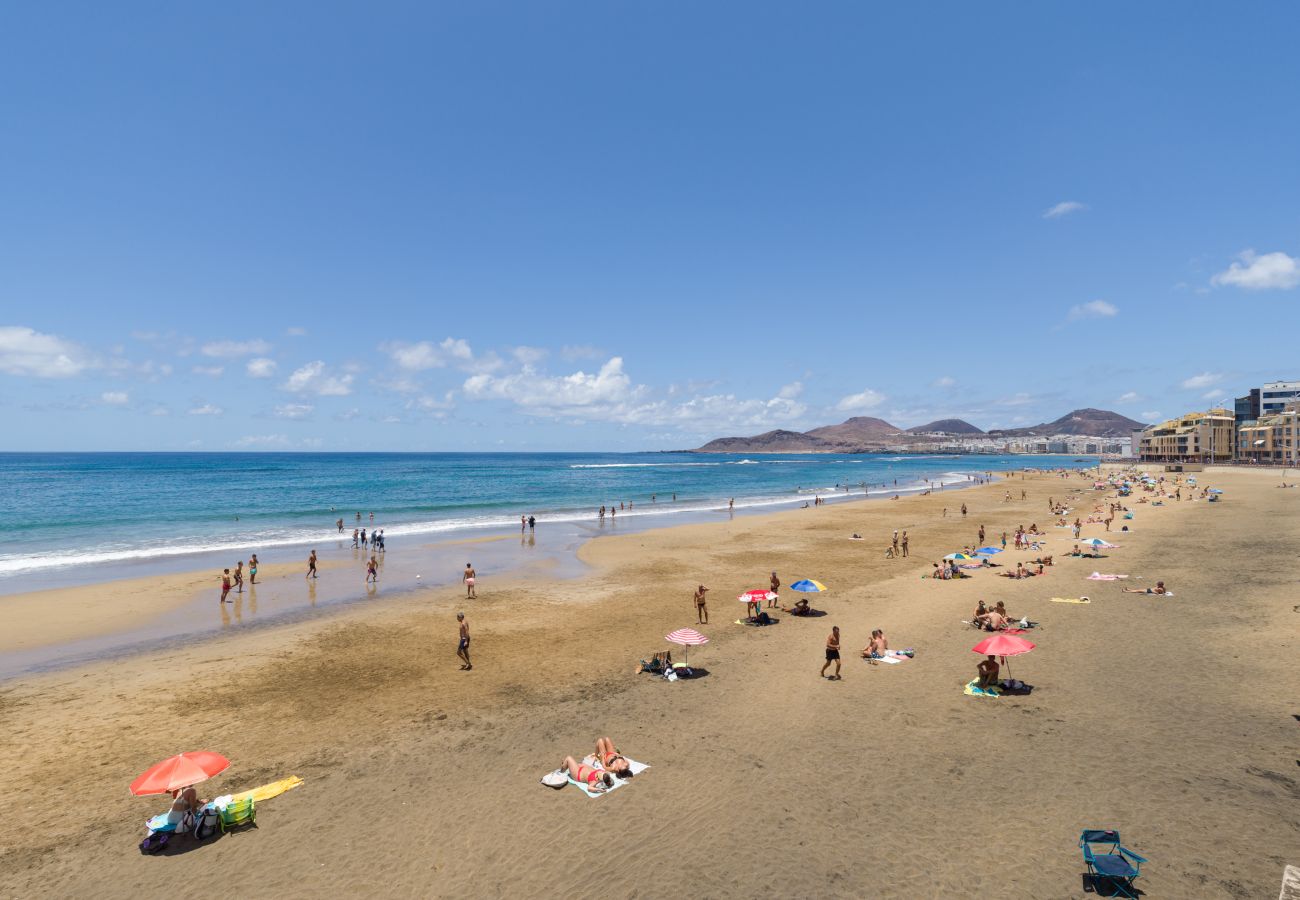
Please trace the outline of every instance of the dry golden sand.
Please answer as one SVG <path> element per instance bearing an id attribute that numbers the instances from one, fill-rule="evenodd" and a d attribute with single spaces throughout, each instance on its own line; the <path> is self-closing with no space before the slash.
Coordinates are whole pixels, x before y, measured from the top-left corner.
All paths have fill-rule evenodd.
<path id="1" fill-rule="evenodd" d="M 1031 520 L 1047 525 L 1046 500 L 1088 483 L 1041 476 L 925 498 L 846 504 L 595 540 L 582 550 L 594 569 L 586 578 L 529 585 L 485 583 L 468 611 L 476 669 L 460 673 L 454 655 L 457 589 L 349 607 L 332 617 L 9 682 L 0 689 L 0 792 L 7 821 L 0 831 L 0 896 L 167 895 L 189 886 L 253 897 L 346 896 L 933 896 L 1084 897 L 1077 837 L 1082 827 L 1116 827 L 1150 862 L 1139 885 L 1153 897 L 1271 897 L 1300 843 L 1296 757 L 1300 687 L 1294 553 L 1300 533 L 1300 490 L 1277 490 L 1275 474 L 1213 471 L 1201 480 L 1227 489 L 1226 502 L 1138 506 L 1133 532 L 1107 560 L 1061 560 L 1069 535 L 1051 528 L 1058 563 L 1046 577 L 1014 582 L 984 573 L 964 582 L 922 581 L 931 561 L 973 540 L 980 522 L 993 537 Z M 168 857 L 140 857 L 141 822 L 164 804 L 126 794 L 130 778 L 167 753 L 202 747 L 223 751 L 234 763 L 202 793 L 225 793 L 295 772 L 307 784 L 260 807 L 259 826 Z M 1015 674 L 1036 686 L 1031 696 L 988 700 L 963 696 L 979 635 L 960 624 L 981 597 L 1039 621 L 1035 652 L 1012 661 Z M 654 768 L 630 785 L 597 801 L 536 783 L 564 755 L 585 753 L 600 733 Z M 691 653 L 708 676 L 672 685 L 631 671 L 670 629 L 694 624 L 690 593 L 700 580 L 711 587 L 712 643 Z M 735 625 L 740 590 L 762 586 L 774 567 L 785 583 L 812 576 L 832 587 L 813 601 L 829 615 L 756 630 Z M 1166 580 L 1177 596 L 1158 600 L 1083 579 L 1094 567 Z M 869 666 L 855 656 L 874 626 L 918 656 L 900 666 Z M 817 678 L 830 625 L 844 631 L 844 680 Z M 893 527 L 912 533 L 912 559 L 888 561 L 881 554 Z M 1047 596 L 1084 594 L 1092 605 L 1051 604 Z M 1029 500 L 1001 503 L 1007 487 Z M 1102 495 L 1084 490 L 1083 513 Z"/>

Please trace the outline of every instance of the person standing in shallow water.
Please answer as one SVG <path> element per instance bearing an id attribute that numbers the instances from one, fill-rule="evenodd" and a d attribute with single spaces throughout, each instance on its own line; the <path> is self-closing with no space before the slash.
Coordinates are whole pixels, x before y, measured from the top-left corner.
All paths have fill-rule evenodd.
<path id="1" fill-rule="evenodd" d="M 470 563 L 467 563 L 463 575 L 463 581 L 467 589 L 467 599 L 476 599 L 476 572 Z"/>
<path id="2" fill-rule="evenodd" d="M 317 571 L 317 555 L 314 549 L 310 553 L 308 561 L 308 571 L 305 577 L 310 579 L 314 579 L 318 578 Z"/>
<path id="3" fill-rule="evenodd" d="M 227 596 L 231 589 L 231 582 L 230 569 L 226 568 L 223 572 L 222 581 L 222 589 L 220 601 L 222 603 L 226 602 Z"/>
<path id="4" fill-rule="evenodd" d="M 250 585 L 255 585 L 258 566 L 257 554 L 251 554 L 249 562 L 249 573 L 250 577 L 249 581 Z"/>

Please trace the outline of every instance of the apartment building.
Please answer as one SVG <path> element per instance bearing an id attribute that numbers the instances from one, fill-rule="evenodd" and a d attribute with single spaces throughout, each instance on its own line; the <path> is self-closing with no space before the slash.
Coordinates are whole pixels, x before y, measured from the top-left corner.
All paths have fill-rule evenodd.
<path id="1" fill-rule="evenodd" d="M 1300 464 L 1300 402 L 1291 401 L 1281 411 L 1270 414 L 1261 414 L 1256 422 L 1244 425 L 1237 432 L 1237 460 L 1263 464 L 1275 464 L 1294 465 Z"/>
<path id="2" fill-rule="evenodd" d="M 1138 455 L 1142 461 L 1161 462 L 1226 462 L 1231 460 L 1237 443 L 1234 411 L 1217 408 L 1203 412 L 1196 412 L 1149 427 L 1141 433 Z"/>

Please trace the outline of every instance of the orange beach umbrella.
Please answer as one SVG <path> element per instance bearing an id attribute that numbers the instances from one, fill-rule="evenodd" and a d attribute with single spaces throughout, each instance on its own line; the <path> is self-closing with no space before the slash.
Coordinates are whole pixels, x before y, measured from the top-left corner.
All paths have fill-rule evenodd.
<path id="1" fill-rule="evenodd" d="M 131 793 L 138 796 L 164 794 L 188 787 L 206 780 L 227 769 L 230 764 L 229 759 L 212 751 L 202 750 L 182 753 L 164 760 L 151 767 L 134 780 L 130 786 Z"/>

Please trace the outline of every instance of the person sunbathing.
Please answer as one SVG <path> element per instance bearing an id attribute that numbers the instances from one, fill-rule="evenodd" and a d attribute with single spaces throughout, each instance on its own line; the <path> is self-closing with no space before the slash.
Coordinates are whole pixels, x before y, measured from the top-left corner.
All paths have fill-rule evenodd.
<path id="1" fill-rule="evenodd" d="M 863 658 L 874 659 L 879 659 L 884 657 L 888 650 L 888 643 L 881 629 L 877 629 L 872 632 L 871 640 L 867 647 L 863 649 L 862 654 Z"/>
<path id="2" fill-rule="evenodd" d="M 1155 588 L 1136 589 L 1122 588 L 1123 592 L 1128 593 L 1156 595 L 1163 595 L 1167 592 L 1163 581 L 1158 581 Z"/>
<path id="3" fill-rule="evenodd" d="M 561 767 L 575 782 L 587 785 L 588 790 L 598 793 L 610 789 L 614 784 L 614 775 L 599 767 L 579 762 L 571 756 L 566 756 Z"/>
<path id="4" fill-rule="evenodd" d="M 782 610 L 796 616 L 806 616 L 811 614 L 812 610 L 806 598 L 801 598 L 792 606 L 787 608 L 782 606 Z"/>
<path id="5" fill-rule="evenodd" d="M 167 822 L 174 825 L 179 829 L 184 822 L 187 815 L 197 815 L 199 811 L 206 803 L 198 797 L 196 790 L 192 785 L 172 792 L 173 802 L 167 814 Z"/>
<path id="6" fill-rule="evenodd" d="M 626 777 L 630 769 L 630 765 L 626 758 L 617 750 L 612 740 L 607 737 L 597 738 L 596 747 L 596 758 L 606 770 L 620 776 Z"/>

